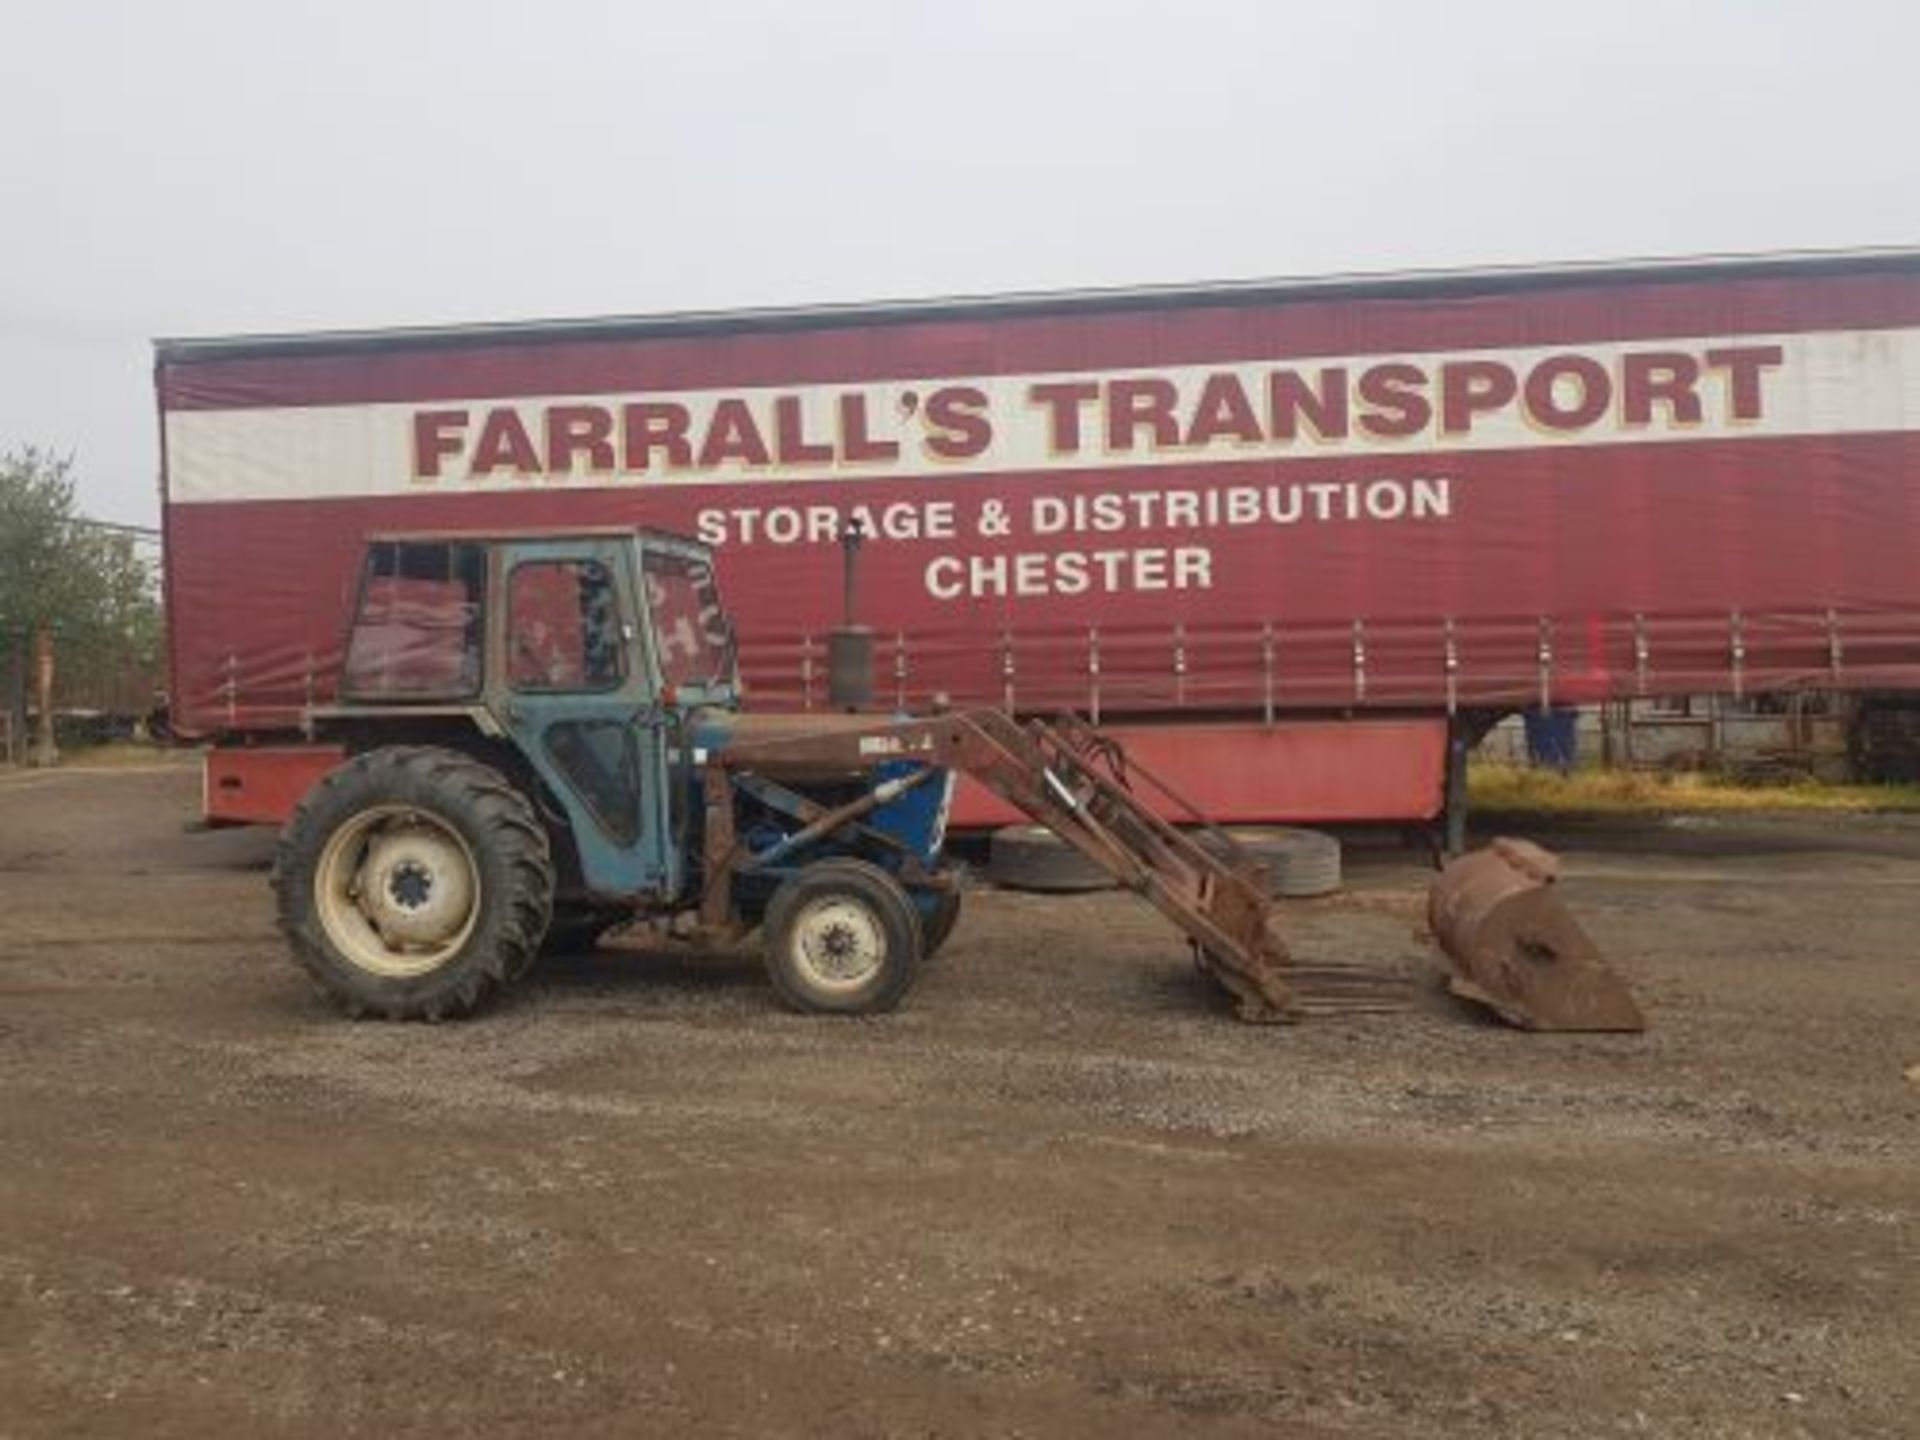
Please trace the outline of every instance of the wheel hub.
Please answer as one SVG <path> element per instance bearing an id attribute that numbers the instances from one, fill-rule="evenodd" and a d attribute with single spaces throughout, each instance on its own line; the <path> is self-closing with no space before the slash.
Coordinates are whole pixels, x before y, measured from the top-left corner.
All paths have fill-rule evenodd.
<path id="1" fill-rule="evenodd" d="M 402 862 L 389 877 L 388 885 L 391 898 L 404 910 L 417 910 L 426 903 L 431 893 L 433 882 L 431 872 L 413 862 Z"/>
<path id="2" fill-rule="evenodd" d="M 439 827 L 417 822 L 389 827 L 370 840 L 359 874 L 359 902 L 368 919 L 392 945 L 441 946 L 467 923 L 472 901 L 471 870 L 459 845 Z"/>
<path id="3" fill-rule="evenodd" d="M 795 926 L 799 960 L 824 987 L 852 989 L 864 984 L 885 964 L 886 938 L 878 919 L 862 905 L 840 898 L 818 900 L 801 914 Z"/>
<path id="4" fill-rule="evenodd" d="M 477 922 L 479 890 L 475 862 L 459 834 L 438 818 L 410 809 L 394 807 L 365 813 L 344 826 L 330 839 L 316 877 L 316 898 L 322 922 L 346 958 L 374 973 L 394 977 L 423 974 L 456 955 Z"/>

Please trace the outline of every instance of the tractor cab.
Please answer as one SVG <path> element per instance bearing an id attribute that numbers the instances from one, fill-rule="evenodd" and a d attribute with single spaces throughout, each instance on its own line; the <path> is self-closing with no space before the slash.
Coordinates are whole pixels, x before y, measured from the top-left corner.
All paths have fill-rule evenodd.
<path id="1" fill-rule="evenodd" d="M 343 652 L 337 702 L 308 711 L 315 735 L 344 743 L 350 759 L 315 786 L 286 830 L 279 870 L 283 921 L 297 958 L 348 1006 L 401 1017 L 464 1014 L 544 950 L 582 946 L 610 927 L 650 917 L 723 942 L 766 927 L 775 982 L 799 1009 L 868 1010 L 893 1005 L 957 917 L 958 893 L 940 858 L 951 774 L 930 755 L 871 733 L 892 723 L 871 715 L 744 716 L 733 634 L 708 548 L 675 535 L 612 530 L 537 534 L 381 535 L 370 540 Z"/>
<path id="2" fill-rule="evenodd" d="M 562 813 L 574 853 L 564 867 L 584 902 L 595 897 L 623 904 L 640 895 L 664 902 L 685 889 L 688 870 L 672 837 L 686 825 L 687 788 L 670 779 L 696 712 L 735 710 L 740 691 L 732 627 L 720 600 L 711 551 L 679 536 L 623 530 L 535 536 L 398 535 L 371 540 L 344 659 L 340 704 L 317 713 L 325 723 L 357 729 L 432 716 L 508 742 Z"/>

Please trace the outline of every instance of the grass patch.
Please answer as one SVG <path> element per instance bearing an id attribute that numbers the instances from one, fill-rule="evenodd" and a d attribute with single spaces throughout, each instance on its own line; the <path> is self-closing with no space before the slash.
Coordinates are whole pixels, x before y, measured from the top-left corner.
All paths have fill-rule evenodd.
<path id="1" fill-rule="evenodd" d="M 62 762 L 94 767 L 139 766 L 196 762 L 199 757 L 196 749 L 129 740 L 115 740 L 94 744 L 74 744 L 62 748 Z"/>
<path id="2" fill-rule="evenodd" d="M 59 753 L 59 767 L 113 768 L 195 763 L 198 758 L 197 751 L 188 747 L 174 747 L 128 740 L 115 740 L 95 744 L 83 743 L 62 743 Z M 30 768 L 0 763 L 0 770 Z"/>
<path id="3" fill-rule="evenodd" d="M 1920 811 L 1920 785 L 1830 784 L 1813 780 L 1747 784 L 1728 777 L 1693 772 L 1661 773 L 1603 769 L 1577 770 L 1572 775 L 1496 762 L 1475 762 L 1470 766 L 1468 790 L 1473 809 L 1494 812 L 1553 814 L 1639 814 L 1712 812 L 1807 811 L 1871 813 Z"/>

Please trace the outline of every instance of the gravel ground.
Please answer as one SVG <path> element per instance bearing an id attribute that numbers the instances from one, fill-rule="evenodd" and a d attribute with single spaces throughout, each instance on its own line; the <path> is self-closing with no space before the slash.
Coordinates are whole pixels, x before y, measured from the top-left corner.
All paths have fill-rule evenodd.
<path id="1" fill-rule="evenodd" d="M 548 966 L 484 1020 L 435 1028 L 340 1021 L 282 956 L 270 923 L 261 834 L 184 834 L 198 778 L 177 769 L 0 776 L 0 1436 L 492 1433 L 822 1435 L 1914 1435 L 1920 1404 L 1920 1057 L 1920 824 L 1831 818 L 1597 825 L 1550 836 L 1570 861 L 1569 899 L 1635 985 L 1655 1024 L 1645 1037 L 1531 1037 L 1486 1024 L 1425 985 L 1413 1013 L 1272 1029 L 1239 1026 L 1195 979 L 1171 930 L 1132 899 L 976 893 L 948 950 L 899 1015 L 844 1023 L 784 1015 L 752 962 L 608 950 Z M 1428 971 L 1413 924 L 1425 878 L 1413 858 L 1350 853 L 1350 895 L 1286 911 L 1296 949 Z"/>

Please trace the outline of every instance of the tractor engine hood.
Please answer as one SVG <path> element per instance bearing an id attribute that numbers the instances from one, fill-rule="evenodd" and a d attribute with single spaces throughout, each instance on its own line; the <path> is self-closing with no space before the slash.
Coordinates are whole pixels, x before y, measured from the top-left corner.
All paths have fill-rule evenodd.
<path id="1" fill-rule="evenodd" d="M 923 758 L 931 764 L 933 745 L 927 719 L 905 720 L 870 714 L 755 714 L 715 710 L 696 711 L 690 727 L 695 747 L 723 763 L 789 779 L 823 781 L 858 778 L 881 764 Z"/>

